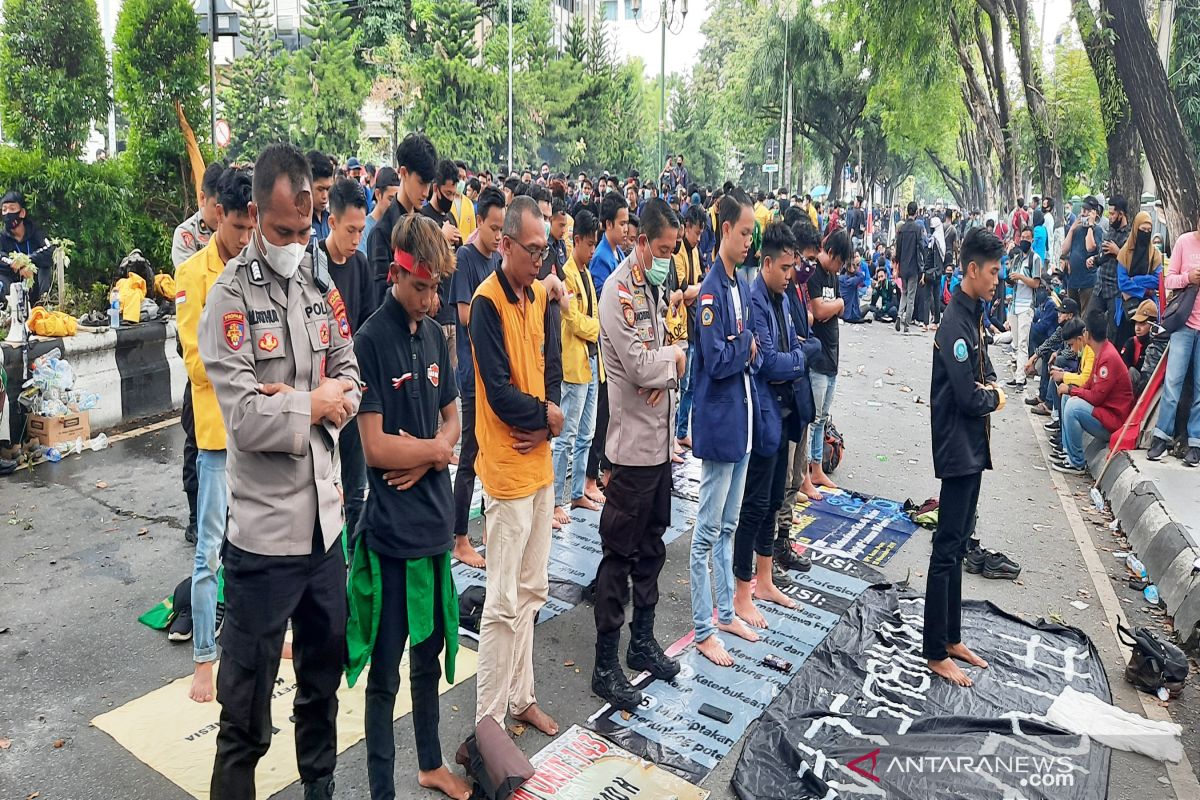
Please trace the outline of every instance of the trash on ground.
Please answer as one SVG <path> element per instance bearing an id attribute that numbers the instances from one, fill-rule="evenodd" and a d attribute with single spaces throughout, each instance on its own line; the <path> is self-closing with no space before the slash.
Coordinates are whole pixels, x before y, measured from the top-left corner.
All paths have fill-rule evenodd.
<path id="1" fill-rule="evenodd" d="M 1078 600 L 1073 600 L 1070 604 L 1071 606 L 1080 611 L 1085 610 L 1090 607 L 1089 604 L 1083 602 Z"/>

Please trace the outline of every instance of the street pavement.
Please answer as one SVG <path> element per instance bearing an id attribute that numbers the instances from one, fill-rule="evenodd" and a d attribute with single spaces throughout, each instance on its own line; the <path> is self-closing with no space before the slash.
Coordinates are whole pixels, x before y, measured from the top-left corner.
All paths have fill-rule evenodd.
<path id="1" fill-rule="evenodd" d="M 41 800 L 174 800 L 188 795 L 88 724 L 92 718 L 191 672 L 191 644 L 170 645 L 163 634 L 140 625 L 136 618 L 189 574 L 193 549 L 182 540 L 187 506 L 179 484 L 183 432 L 176 424 L 116 442 L 110 449 L 19 472 L 0 483 L 0 624 L 0 799 L 37 797 Z M 1109 555 L 1121 543 L 1088 512 L 1087 483 L 1047 471 L 1041 425 L 1014 396 L 993 421 L 993 470 L 984 476 L 978 527 L 984 546 L 1008 553 L 1024 567 L 1018 583 L 964 575 L 964 595 L 990 600 L 1006 610 L 1029 618 L 1055 615 L 1091 636 L 1102 657 L 1117 705 L 1140 714 L 1158 703 L 1123 682 L 1124 659 L 1106 619 L 1105 605 L 1114 605 L 1131 625 L 1158 624 L 1139 594 L 1124 586 L 1123 565 Z M 931 462 L 928 401 L 932 334 L 897 335 L 888 325 L 842 326 L 841 371 L 832 415 L 846 439 L 846 458 L 834 477 L 850 489 L 897 499 L 923 500 L 939 493 Z M 594 637 L 591 607 L 585 603 L 537 628 L 535 660 L 539 701 L 563 726 L 582 722 L 601 705 L 589 689 Z M 1114 751 L 1109 798 L 1200 798 L 1194 774 L 1140 757 Z M 690 630 L 687 575 L 688 538 L 669 545 L 657 631 L 666 644 Z M 470 678 L 441 697 L 443 752 L 449 760 L 472 726 L 476 682 Z M 919 530 L 884 569 L 887 578 L 923 589 L 929 551 L 929 533 Z M 1170 714 L 1185 727 L 1185 750 L 1193 767 L 1200 765 L 1200 686 L 1194 674 L 1184 698 L 1170 704 Z M 399 795 L 420 798 L 436 796 L 418 788 L 410 720 L 397 722 Z M 360 743 L 338 757 L 338 797 L 366 798 L 365 747 Z M 734 797 L 728 782 L 740 753 L 740 743 L 704 783 L 716 799 Z M 532 728 L 515 740 L 530 755 L 550 741 Z M 298 800 L 303 792 L 295 783 L 275 797 Z M 994 347 L 992 356 L 1005 380 L 1004 359 Z M 1097 556 L 1086 560 L 1078 540 Z M 1073 599 L 1089 605 L 1077 611 Z"/>

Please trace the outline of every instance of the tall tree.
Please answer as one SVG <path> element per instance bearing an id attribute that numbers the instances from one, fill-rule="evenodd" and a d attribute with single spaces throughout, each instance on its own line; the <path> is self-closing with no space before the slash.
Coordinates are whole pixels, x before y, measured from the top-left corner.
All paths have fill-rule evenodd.
<path id="1" fill-rule="evenodd" d="M 6 77 L 0 84 L 0 109 L 6 135 L 24 149 L 40 148 L 49 156 L 78 155 L 81 146 L 87 139 L 93 122 L 106 118 L 109 107 L 107 67 L 96 5 L 92 0 L 5 0 L 3 7 L 4 24 L 0 36 L 0 69 Z"/>
<path id="2" fill-rule="evenodd" d="M 1191 149 L 1180 144 L 1187 141 L 1182 121 L 1163 66 L 1158 57 L 1155 42 L 1140 4 L 1118 0 L 1101 0 L 1106 24 L 1113 34 L 1113 53 L 1117 70 L 1128 96 L 1131 114 L 1140 134 L 1146 157 L 1165 208 L 1168 226 L 1173 237 L 1196 229 L 1200 214 L 1200 197 L 1198 193 L 1197 172 Z"/>
<path id="3" fill-rule="evenodd" d="M 246 51 L 227 68 L 220 95 L 225 117 L 230 126 L 232 137 L 228 152 L 230 158 L 236 160 L 252 160 L 270 143 L 286 140 L 288 132 L 288 108 L 284 99 L 286 59 L 282 44 L 276 36 L 270 0 L 244 0 L 240 18 L 240 41 Z"/>
<path id="4" fill-rule="evenodd" d="M 343 156 L 356 151 L 361 127 L 361 110 L 371 83 L 358 63 L 356 53 L 360 37 L 345 9 L 344 2 L 309 2 L 300 33 L 308 42 L 294 54 L 286 94 L 292 113 L 292 140 L 304 146 Z"/>
<path id="5" fill-rule="evenodd" d="M 1185 130 L 1189 136 L 1193 154 L 1200 156 L 1200 0 L 1181 0 L 1177 6 L 1172 42 L 1172 55 L 1170 63 L 1170 82 L 1176 98 Z"/>
<path id="6" fill-rule="evenodd" d="M 140 182 L 153 212 L 164 217 L 181 216 L 194 200 L 184 140 L 176 115 L 175 104 L 180 103 L 189 122 L 194 125 L 205 119 L 203 87 L 208 74 L 205 42 L 198 30 L 195 13 L 188 0 L 124 0 L 114 33 L 113 73 L 115 98 L 122 113 L 129 122 L 129 150 L 137 162 Z"/>
<path id="7" fill-rule="evenodd" d="M 1072 0 L 1073 15 L 1098 86 L 1108 162 L 1110 194 L 1124 196 L 1136 202 L 1142 193 L 1141 144 L 1129 107 L 1129 102 L 1116 69 L 1111 38 L 1100 23 L 1088 0 Z"/>

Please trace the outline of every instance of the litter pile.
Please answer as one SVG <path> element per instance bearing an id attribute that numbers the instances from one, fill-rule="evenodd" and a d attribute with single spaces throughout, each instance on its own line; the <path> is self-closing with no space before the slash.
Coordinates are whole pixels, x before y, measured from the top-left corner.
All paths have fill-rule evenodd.
<path id="1" fill-rule="evenodd" d="M 23 452 L 23 459 L 35 464 L 43 460 L 58 461 L 64 456 L 81 452 L 86 448 L 97 451 L 107 447 L 107 437 L 103 434 L 91 439 L 88 412 L 100 403 L 99 395 L 77 386 L 74 369 L 56 348 L 34 360 L 30 366 L 30 376 L 22 385 L 19 402 L 28 414 L 26 428 L 30 440 Z"/>

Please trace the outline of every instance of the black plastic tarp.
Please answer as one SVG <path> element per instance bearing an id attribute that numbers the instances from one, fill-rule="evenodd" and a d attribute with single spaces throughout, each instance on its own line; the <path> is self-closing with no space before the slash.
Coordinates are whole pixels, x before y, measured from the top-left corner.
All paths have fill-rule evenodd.
<path id="1" fill-rule="evenodd" d="M 921 596 L 900 593 L 894 586 L 876 586 L 868 589 L 806 660 L 803 667 L 750 732 L 732 780 L 741 800 L 800 800 L 804 798 L 884 798 L 899 800 L 1043 798 L 1093 800 L 1107 796 L 1109 749 L 1039 721 L 1065 686 L 1112 701 L 1102 662 L 1087 637 L 1077 629 L 1046 623 L 1030 623 L 982 601 L 963 601 L 963 639 L 991 664 L 989 669 L 967 668 L 976 685 L 970 688 L 956 687 L 930 673 L 920 654 L 923 607 Z"/>

